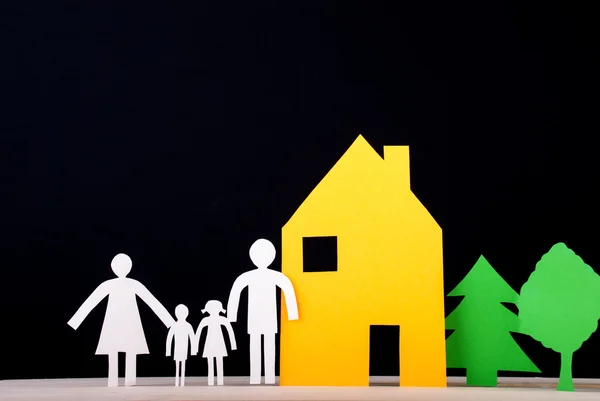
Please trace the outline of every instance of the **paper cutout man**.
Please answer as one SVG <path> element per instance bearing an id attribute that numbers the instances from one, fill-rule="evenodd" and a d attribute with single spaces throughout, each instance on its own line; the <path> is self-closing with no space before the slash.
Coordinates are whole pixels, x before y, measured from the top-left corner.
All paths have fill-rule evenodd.
<path id="1" fill-rule="evenodd" d="M 108 305 L 96 353 L 96 355 L 108 355 L 109 360 L 108 387 L 118 386 L 118 352 L 126 352 L 125 386 L 131 386 L 136 384 L 136 354 L 149 354 L 136 300 L 136 295 L 143 300 L 167 327 L 171 326 L 174 322 L 170 314 L 150 292 L 140 282 L 126 277 L 132 266 L 132 260 L 126 254 L 118 254 L 112 260 L 111 267 L 117 278 L 106 281 L 98 286 L 69 321 L 69 326 L 76 330 L 88 314 L 108 295 Z"/>
<path id="2" fill-rule="evenodd" d="M 227 307 L 227 317 L 232 322 L 236 322 L 238 307 L 241 291 L 248 286 L 248 332 L 250 336 L 250 384 L 261 384 L 261 336 L 264 336 L 264 358 L 265 384 L 275 384 L 275 336 L 277 332 L 277 316 L 276 291 L 277 287 L 281 288 L 285 297 L 289 320 L 298 320 L 297 302 L 293 286 L 290 280 L 283 273 L 267 268 L 273 263 L 276 253 L 274 245 L 266 239 L 258 239 L 251 247 L 249 252 L 250 258 L 257 268 L 242 274 L 236 279 L 231 290 Z"/>
<path id="3" fill-rule="evenodd" d="M 191 341 L 191 355 L 197 355 L 198 350 L 196 338 L 193 328 L 186 320 L 189 313 L 188 309 L 185 305 L 181 304 L 176 307 L 175 312 L 177 320 L 171 327 L 167 336 L 166 349 L 166 357 L 171 356 L 172 342 L 175 341 L 174 350 L 174 359 L 176 366 L 175 386 L 185 386 L 185 367 L 188 351 L 188 345 Z M 181 375 L 180 372 L 180 364 L 181 366 Z"/>
<path id="4" fill-rule="evenodd" d="M 195 341 L 196 345 L 200 340 L 203 327 L 207 327 L 207 335 L 203 352 L 203 357 L 207 358 L 208 368 L 208 386 L 214 385 L 214 367 L 216 358 L 217 372 L 217 384 L 222 386 L 224 381 L 223 364 L 223 358 L 227 356 L 227 352 L 224 338 L 221 326 L 225 326 L 229 335 L 232 351 L 237 349 L 235 337 L 232 326 L 226 317 L 219 315 L 225 312 L 220 301 L 212 300 L 206 303 L 205 307 L 201 313 L 209 313 L 209 316 L 203 318 L 197 330 Z"/>

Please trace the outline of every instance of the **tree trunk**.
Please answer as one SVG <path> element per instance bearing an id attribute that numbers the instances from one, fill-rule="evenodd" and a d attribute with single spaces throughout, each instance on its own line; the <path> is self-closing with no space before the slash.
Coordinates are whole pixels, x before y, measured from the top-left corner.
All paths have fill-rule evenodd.
<path id="1" fill-rule="evenodd" d="M 498 380 L 497 374 L 497 370 L 491 369 L 487 366 L 480 366 L 476 367 L 468 368 L 466 374 L 466 382 L 467 386 L 492 387 L 496 387 Z"/>
<path id="2" fill-rule="evenodd" d="M 566 352 L 561 354 L 561 366 L 559 380 L 557 390 L 560 391 L 574 391 L 573 379 L 572 378 L 572 360 L 573 352 Z"/>

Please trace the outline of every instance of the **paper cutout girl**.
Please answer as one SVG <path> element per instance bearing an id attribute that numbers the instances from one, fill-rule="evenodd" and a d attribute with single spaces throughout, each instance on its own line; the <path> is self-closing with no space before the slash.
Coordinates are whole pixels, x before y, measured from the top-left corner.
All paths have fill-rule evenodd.
<path id="1" fill-rule="evenodd" d="M 126 352 L 125 386 L 131 386 L 136 384 L 136 355 L 149 353 L 137 305 L 136 296 L 142 299 L 167 327 L 171 326 L 174 322 L 170 314 L 150 292 L 140 282 L 126 277 L 132 266 L 132 260 L 126 254 L 118 254 L 112 260 L 111 267 L 117 278 L 106 281 L 98 286 L 69 321 L 69 326 L 76 330 L 88 314 L 108 295 L 108 305 L 97 349 L 95 355 L 108 355 L 109 360 L 108 387 L 118 386 L 118 352 Z"/>
<path id="2" fill-rule="evenodd" d="M 175 386 L 185 386 L 185 368 L 188 352 L 188 345 L 191 341 L 191 355 L 197 355 L 198 349 L 198 345 L 193 328 L 186 320 L 189 313 L 188 309 L 185 305 L 181 304 L 176 307 L 175 312 L 177 320 L 171 327 L 167 336 L 166 349 L 166 357 L 171 356 L 172 343 L 174 339 L 174 359 L 176 366 Z M 181 375 L 180 372 L 180 364 L 181 366 Z"/>
<path id="3" fill-rule="evenodd" d="M 219 314 L 225 312 L 220 301 L 212 300 L 206 303 L 205 307 L 201 313 L 209 312 L 209 316 L 203 318 L 196 332 L 196 342 L 199 343 L 201 334 L 203 328 L 207 327 L 207 335 L 204 347 L 203 357 L 207 358 L 208 368 L 208 386 L 214 385 L 214 364 L 216 358 L 217 372 L 217 385 L 223 385 L 223 358 L 227 356 L 226 346 L 221 326 L 225 326 L 229 336 L 232 351 L 237 349 L 234 333 L 231 325 L 225 316 Z"/>

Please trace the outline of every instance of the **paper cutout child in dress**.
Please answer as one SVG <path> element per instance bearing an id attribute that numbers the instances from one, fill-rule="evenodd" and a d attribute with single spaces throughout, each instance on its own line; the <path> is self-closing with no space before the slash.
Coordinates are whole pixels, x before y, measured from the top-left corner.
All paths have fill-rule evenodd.
<path id="1" fill-rule="evenodd" d="M 191 341 L 191 355 L 197 355 L 198 349 L 198 343 L 192 325 L 186 319 L 189 313 L 188 309 L 185 305 L 181 304 L 176 307 L 175 312 L 177 320 L 171 327 L 167 336 L 166 349 L 166 357 L 171 356 L 172 344 L 174 339 L 174 359 L 176 366 L 175 386 L 185 386 L 185 368 L 188 352 L 188 345 Z"/>
<path id="2" fill-rule="evenodd" d="M 298 320 L 298 310 L 296 298 L 293 286 L 290 280 L 283 273 L 267 268 L 273 263 L 276 253 L 274 245 L 266 239 L 258 239 L 251 247 L 249 253 L 250 258 L 257 268 L 242 274 L 236 279 L 231 290 L 227 307 L 228 313 L 227 317 L 232 322 L 236 322 L 240 296 L 243 289 L 248 286 L 248 332 L 250 336 L 250 384 L 261 384 L 261 341 L 264 336 L 264 358 L 265 384 L 275 384 L 275 338 L 277 331 L 277 287 L 281 288 L 285 298 L 289 320 Z"/>
<path id="3" fill-rule="evenodd" d="M 232 351 L 237 349 L 234 333 L 231 324 L 225 316 L 219 314 L 225 312 L 220 301 L 212 300 L 206 303 L 205 307 L 201 313 L 209 312 L 209 316 L 203 318 L 196 332 L 196 342 L 199 343 L 203 327 L 207 327 L 207 336 L 205 342 L 203 353 L 203 357 L 207 358 L 208 368 L 208 386 L 214 385 L 214 366 L 216 358 L 217 372 L 217 385 L 223 385 L 224 376 L 223 369 L 223 358 L 227 356 L 226 346 L 221 326 L 225 326 L 229 335 Z"/>
<path id="4" fill-rule="evenodd" d="M 112 260 L 111 267 L 117 278 L 108 280 L 98 286 L 69 321 L 69 326 L 76 330 L 88 314 L 108 295 L 108 305 L 97 349 L 95 355 L 108 355 L 109 361 L 108 387 L 118 386 L 118 353 L 123 351 L 126 355 L 125 386 L 136 385 L 136 355 L 149 353 L 137 305 L 136 295 L 143 300 L 168 328 L 174 323 L 173 318 L 154 296 L 140 282 L 126 277 L 132 267 L 132 260 L 126 254 L 118 254 Z"/>

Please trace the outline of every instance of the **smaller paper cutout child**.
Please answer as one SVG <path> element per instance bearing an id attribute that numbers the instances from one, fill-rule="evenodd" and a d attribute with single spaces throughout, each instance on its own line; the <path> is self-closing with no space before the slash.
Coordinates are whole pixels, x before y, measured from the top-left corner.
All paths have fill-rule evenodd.
<path id="1" fill-rule="evenodd" d="M 232 351 L 237 349 L 234 333 L 228 318 L 219 314 L 227 312 L 223 309 L 221 301 L 211 300 L 206 303 L 205 308 L 201 311 L 210 315 L 202 319 L 196 333 L 196 343 L 199 343 L 201 334 L 203 328 L 207 326 L 207 336 L 205 342 L 203 353 L 203 357 L 207 358 L 208 368 L 208 386 L 214 385 L 214 364 L 216 358 L 217 372 L 217 385 L 223 385 L 223 358 L 227 356 L 227 350 L 221 326 L 225 326 L 229 336 Z"/>
<path id="2" fill-rule="evenodd" d="M 175 312 L 177 320 L 171 327 L 168 334 L 166 345 L 166 357 L 171 356 L 172 342 L 174 338 L 174 359 L 176 366 L 175 386 L 185 386 L 185 366 L 188 353 L 188 345 L 191 341 L 191 355 L 197 355 L 198 349 L 198 345 L 193 328 L 186 320 L 190 311 L 185 305 L 181 304 L 176 307 Z M 180 364 L 181 366 L 181 375 L 180 372 Z"/>

